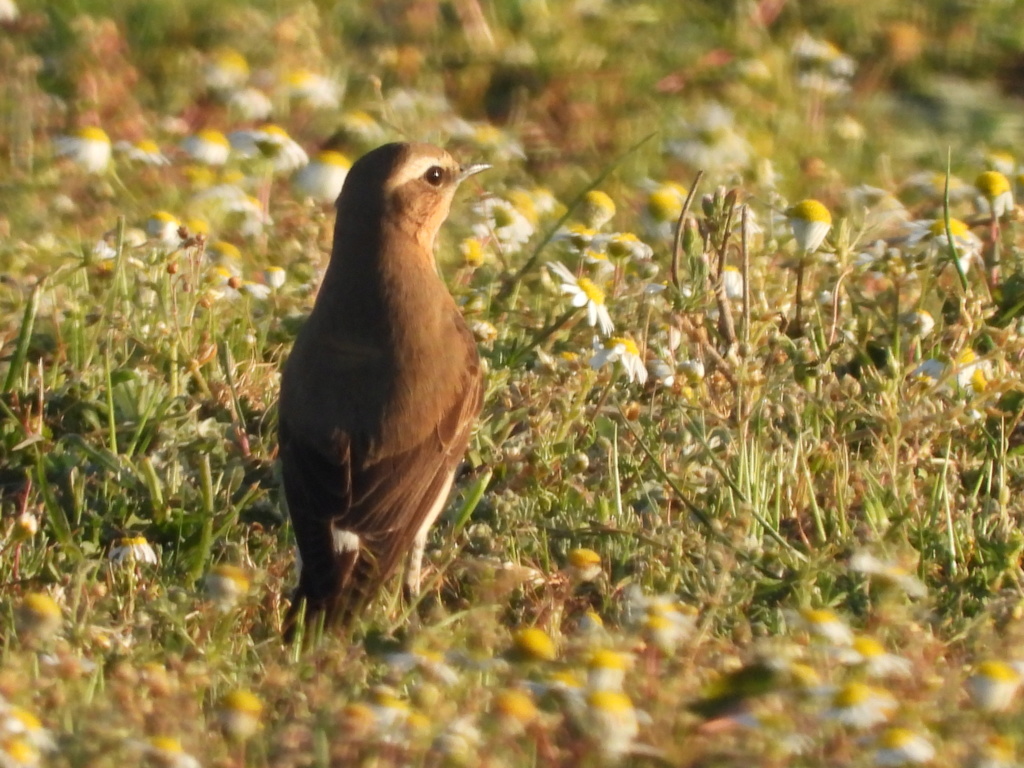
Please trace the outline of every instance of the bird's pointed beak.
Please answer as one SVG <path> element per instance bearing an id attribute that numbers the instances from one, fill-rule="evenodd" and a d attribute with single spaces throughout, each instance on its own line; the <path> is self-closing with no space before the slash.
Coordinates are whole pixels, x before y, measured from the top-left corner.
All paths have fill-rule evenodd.
<path id="1" fill-rule="evenodd" d="M 465 165 L 460 167 L 458 178 L 458 182 L 460 183 L 469 177 L 483 171 L 490 169 L 492 166 L 486 163 L 481 163 L 479 164 Z"/>

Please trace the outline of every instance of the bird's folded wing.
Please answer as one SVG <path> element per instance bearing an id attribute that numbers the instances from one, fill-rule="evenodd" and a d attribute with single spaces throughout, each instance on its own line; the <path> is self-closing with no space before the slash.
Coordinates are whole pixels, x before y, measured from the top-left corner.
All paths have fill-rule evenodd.
<path id="1" fill-rule="evenodd" d="M 469 440 L 473 422 L 481 406 L 482 384 L 477 368 L 468 371 L 461 388 L 442 411 L 441 419 L 421 440 L 398 452 L 388 453 L 388 440 L 375 444 L 361 435 L 352 435 L 340 430 L 335 431 L 331 456 L 326 454 L 285 427 L 282 434 L 282 451 L 287 453 L 285 485 L 291 513 L 333 521 L 334 529 L 355 532 L 377 562 L 377 573 L 382 579 L 392 571 L 406 551 L 441 493 L 447 492 L 449 478 L 461 459 Z"/>

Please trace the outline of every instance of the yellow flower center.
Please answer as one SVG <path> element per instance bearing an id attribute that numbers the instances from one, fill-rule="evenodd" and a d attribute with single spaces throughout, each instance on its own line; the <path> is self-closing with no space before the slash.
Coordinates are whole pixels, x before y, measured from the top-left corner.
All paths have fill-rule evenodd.
<path id="1" fill-rule="evenodd" d="M 294 87 L 302 87 L 308 84 L 314 79 L 315 75 L 308 70 L 302 69 L 291 72 L 288 76 L 287 79 L 288 84 Z"/>
<path id="2" fill-rule="evenodd" d="M 350 125 L 356 127 L 369 127 L 375 125 L 375 119 L 365 111 L 358 110 L 347 113 L 343 119 Z"/>
<path id="3" fill-rule="evenodd" d="M 537 716 L 538 711 L 531 697 L 523 691 L 512 689 L 499 692 L 495 698 L 495 708 L 503 715 L 524 722 L 532 721 Z"/>
<path id="4" fill-rule="evenodd" d="M 656 632 L 670 629 L 675 625 L 665 613 L 652 613 L 646 617 L 644 625 L 647 629 Z"/>
<path id="5" fill-rule="evenodd" d="M 23 600 L 23 604 L 26 610 L 35 615 L 57 617 L 61 615 L 60 609 L 56 602 L 46 594 L 40 593 L 28 593 Z"/>
<path id="6" fill-rule="evenodd" d="M 223 697 L 222 702 L 223 707 L 231 711 L 257 716 L 261 714 L 263 709 L 263 705 L 259 698 L 247 690 L 239 689 L 230 692 Z"/>
<path id="7" fill-rule="evenodd" d="M 621 692 L 604 690 L 598 690 L 590 693 L 587 697 L 588 705 L 597 710 L 617 714 L 629 713 L 633 709 L 631 701 L 627 695 Z"/>
<path id="8" fill-rule="evenodd" d="M 584 249 L 591 241 L 596 233 L 594 230 L 581 224 L 573 224 L 568 227 L 569 241 L 576 249 Z"/>
<path id="9" fill-rule="evenodd" d="M 198 132 L 197 136 L 204 141 L 213 144 L 223 147 L 229 147 L 230 145 L 224 134 L 217 130 L 213 129 L 204 129 Z"/>
<path id="10" fill-rule="evenodd" d="M 862 657 L 871 658 L 884 655 L 885 651 L 881 643 L 873 637 L 867 636 L 860 636 L 855 639 L 853 643 L 854 650 L 859 653 Z"/>
<path id="11" fill-rule="evenodd" d="M 110 139 L 104 130 L 98 127 L 86 127 L 81 129 L 76 133 L 81 140 L 110 144 Z"/>
<path id="12" fill-rule="evenodd" d="M 473 267 L 479 267 L 485 262 L 485 253 L 483 245 L 478 238 L 468 238 L 461 243 L 461 251 L 464 259 L 467 265 Z"/>
<path id="13" fill-rule="evenodd" d="M 795 663 L 790 666 L 789 671 L 795 683 L 803 688 L 808 689 L 820 685 L 821 681 L 820 677 L 815 669 L 807 664 L 799 663 Z"/>
<path id="14" fill-rule="evenodd" d="M 176 738 L 163 736 L 155 736 L 148 739 L 150 745 L 156 749 L 168 753 L 181 754 L 183 751 L 180 741 Z"/>
<path id="15" fill-rule="evenodd" d="M 499 129 L 489 124 L 482 124 L 477 126 L 474 132 L 474 139 L 476 143 L 482 146 L 493 146 L 500 143 L 502 135 Z"/>
<path id="16" fill-rule="evenodd" d="M 38 764 L 39 760 L 39 755 L 36 749 L 24 739 L 14 738 L 3 742 L 2 749 L 5 754 L 10 758 L 10 765 L 29 766 Z"/>
<path id="17" fill-rule="evenodd" d="M 36 716 L 24 709 L 19 707 L 12 707 L 8 714 L 21 724 L 22 728 L 27 732 L 31 733 L 42 729 L 42 723 Z"/>
<path id="18" fill-rule="evenodd" d="M 595 669 L 624 670 L 629 667 L 628 657 L 621 653 L 605 649 L 601 649 L 593 652 L 589 659 L 588 666 Z"/>
<path id="19" fill-rule="evenodd" d="M 579 287 L 587 297 L 590 302 L 596 305 L 603 306 L 605 301 L 605 292 L 590 280 L 582 276 L 577 282 Z"/>
<path id="20" fill-rule="evenodd" d="M 536 205 L 534 201 L 526 191 L 519 189 L 511 191 L 507 196 L 508 200 L 517 211 L 533 225 L 537 224 L 539 217 Z"/>
<path id="21" fill-rule="evenodd" d="M 211 574 L 217 577 L 231 581 L 241 589 L 248 589 L 250 581 L 247 573 L 241 567 L 226 564 L 218 565 L 211 569 Z"/>
<path id="22" fill-rule="evenodd" d="M 540 660 L 550 661 L 556 659 L 556 649 L 553 641 L 544 631 L 538 628 L 525 628 L 516 632 L 514 636 L 514 642 L 517 649 L 525 655 Z"/>
<path id="23" fill-rule="evenodd" d="M 874 693 L 873 689 L 869 686 L 862 683 L 852 682 L 844 686 L 836 695 L 834 701 L 835 706 L 843 708 L 848 708 L 863 704 L 871 699 Z"/>
<path id="24" fill-rule="evenodd" d="M 901 749 L 914 742 L 918 737 L 912 730 L 904 728 L 893 728 L 887 729 L 880 740 L 881 745 L 888 749 Z"/>
<path id="25" fill-rule="evenodd" d="M 969 233 L 969 229 L 966 223 L 959 219 L 954 218 L 950 218 L 949 225 L 950 233 L 957 238 L 964 237 Z M 939 218 L 930 225 L 929 230 L 933 236 L 944 236 L 946 231 L 945 221 Z"/>
<path id="26" fill-rule="evenodd" d="M 647 202 L 647 211 L 656 222 L 677 221 L 682 211 L 683 202 L 688 194 L 686 189 L 677 184 L 670 183 L 660 187 L 649 195 Z"/>
<path id="27" fill-rule="evenodd" d="M 570 551 L 568 557 L 570 564 L 576 568 L 584 568 L 596 565 L 600 565 L 601 561 L 600 555 L 591 549 L 581 548 L 577 548 Z"/>
<path id="28" fill-rule="evenodd" d="M 1017 670 L 1007 663 L 995 660 L 989 660 L 978 665 L 976 672 L 979 676 L 985 677 L 991 681 L 999 683 L 1016 683 L 1020 681 L 1021 677 Z"/>
<path id="29" fill-rule="evenodd" d="M 289 138 L 288 134 L 281 126 L 274 124 L 268 124 L 260 127 L 260 132 L 264 134 L 269 138 L 274 139 L 286 140 Z"/>
<path id="30" fill-rule="evenodd" d="M 838 623 L 838 619 L 832 611 L 825 609 L 803 609 L 801 614 L 805 621 L 813 626 L 817 626 Z"/>
<path id="31" fill-rule="evenodd" d="M 331 150 L 325 150 L 318 153 L 317 158 L 319 162 L 328 165 L 342 168 L 347 170 L 351 167 L 351 163 L 346 156 L 339 152 Z"/>
<path id="32" fill-rule="evenodd" d="M 373 697 L 375 705 L 382 708 L 401 711 L 408 711 L 409 707 L 408 703 L 400 699 L 392 693 L 385 691 L 376 691 Z"/>
<path id="33" fill-rule="evenodd" d="M 614 202 L 609 195 L 602 191 L 598 190 L 592 190 L 585 195 L 584 201 L 586 205 L 597 209 L 606 215 L 613 215 L 616 209 Z"/>
<path id="34" fill-rule="evenodd" d="M 1009 181 L 1004 174 L 997 171 L 987 171 L 980 174 L 975 181 L 975 186 L 987 199 L 992 200 L 1010 191 L 1011 187 Z"/>
<path id="35" fill-rule="evenodd" d="M 218 66 L 241 73 L 248 73 L 249 69 L 247 61 L 244 56 L 235 50 L 230 48 L 222 48 L 216 54 L 215 61 Z"/>
<path id="36" fill-rule="evenodd" d="M 159 154 L 159 147 L 155 141 L 144 139 L 135 143 L 135 148 L 148 154 Z"/>
<path id="37" fill-rule="evenodd" d="M 241 251 L 234 245 L 225 241 L 217 241 L 210 246 L 210 250 L 213 255 L 222 259 L 237 260 L 241 260 Z"/>
<path id="38" fill-rule="evenodd" d="M 627 232 L 618 234 L 609 241 L 607 248 L 609 254 L 614 257 L 619 258 L 630 255 L 633 251 L 633 247 L 640 243 L 639 239 L 634 233 Z"/>
<path id="39" fill-rule="evenodd" d="M 828 209 L 820 202 L 814 199 L 806 199 L 788 208 L 786 214 L 792 218 L 798 219 L 810 222 L 822 223 L 831 225 L 832 221 L 832 216 Z"/>
<path id="40" fill-rule="evenodd" d="M 639 349 L 635 343 L 630 339 L 622 337 L 613 337 L 606 340 L 604 343 L 605 348 L 611 350 L 621 346 L 623 354 L 639 357 L 640 353 Z"/>

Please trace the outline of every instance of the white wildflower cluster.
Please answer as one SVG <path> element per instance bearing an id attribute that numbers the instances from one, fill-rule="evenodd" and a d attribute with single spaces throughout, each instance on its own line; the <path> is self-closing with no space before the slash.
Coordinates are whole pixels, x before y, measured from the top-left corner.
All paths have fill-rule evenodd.
<path id="1" fill-rule="evenodd" d="M 732 111 L 718 103 L 712 102 L 699 107 L 690 118 L 683 120 L 675 132 L 679 137 L 667 140 L 666 150 L 670 156 L 677 158 L 692 168 L 715 173 L 735 172 L 745 168 L 750 164 L 751 150 L 747 141 L 738 131 Z"/>
<path id="2" fill-rule="evenodd" d="M 793 43 L 790 52 L 796 67 L 797 84 L 801 88 L 824 97 L 833 97 L 845 94 L 850 90 L 850 85 L 857 68 L 855 60 L 843 52 L 831 42 L 813 37 L 804 31 Z"/>

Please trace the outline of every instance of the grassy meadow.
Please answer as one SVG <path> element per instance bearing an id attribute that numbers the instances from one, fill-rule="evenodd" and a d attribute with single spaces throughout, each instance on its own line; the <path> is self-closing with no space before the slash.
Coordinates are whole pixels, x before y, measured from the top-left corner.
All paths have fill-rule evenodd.
<path id="1" fill-rule="evenodd" d="M 1009 768 L 1020 763 L 1024 671 L 1023 444 L 1024 230 L 1014 197 L 1024 183 L 1024 4 L 1014 0 L 755 2 L 574 0 L 347 2 L 272 0 L 0 0 L 0 766 L 571 766 L 926 765 Z M 279 372 L 314 297 L 330 251 L 334 199 L 351 161 L 392 140 L 430 141 L 492 169 L 463 184 L 438 242 L 438 265 L 474 332 L 487 370 L 486 404 L 450 504 L 430 537 L 421 600 L 405 605 L 396 580 L 348 634 L 313 632 L 293 648 L 281 643 L 281 622 L 294 581 L 293 544 L 275 459 Z"/>

